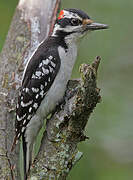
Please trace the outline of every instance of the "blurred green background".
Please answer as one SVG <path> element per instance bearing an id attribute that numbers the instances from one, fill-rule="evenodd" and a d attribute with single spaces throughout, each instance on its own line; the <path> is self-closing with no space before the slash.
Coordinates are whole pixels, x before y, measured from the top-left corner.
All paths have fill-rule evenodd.
<path id="1" fill-rule="evenodd" d="M 68 180 L 132 180 L 133 178 L 133 92 L 133 34 L 133 22 L 132 18 L 133 14 L 133 0 L 83 0 L 85 1 L 77 0 L 64 0 L 62 3 L 62 8 L 79 8 L 85 10 L 96 22 L 106 23 L 110 26 L 109 30 L 94 32 L 88 35 L 88 37 L 83 40 L 81 44 L 77 63 L 73 71 L 72 77 L 75 78 L 79 77 L 78 66 L 85 61 L 87 63 L 92 61 L 95 56 L 99 55 L 102 57 L 102 61 L 100 65 L 98 79 L 98 87 L 101 88 L 102 102 L 98 104 L 93 114 L 90 119 L 86 129 L 86 133 L 91 139 L 79 145 L 79 150 L 85 153 L 83 157 L 70 173 Z M 18 0 L 0 0 L 0 48 L 1 50 L 15 9 Z"/>

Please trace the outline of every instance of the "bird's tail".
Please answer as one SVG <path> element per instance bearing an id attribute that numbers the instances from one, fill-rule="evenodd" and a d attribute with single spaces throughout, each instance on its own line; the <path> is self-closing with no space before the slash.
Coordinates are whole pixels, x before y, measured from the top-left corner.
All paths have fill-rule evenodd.
<path id="1" fill-rule="evenodd" d="M 26 141 L 24 134 L 22 136 L 23 152 L 23 159 L 24 173 L 24 180 L 27 180 L 29 174 L 30 168 L 32 161 L 32 145 L 29 145 Z"/>

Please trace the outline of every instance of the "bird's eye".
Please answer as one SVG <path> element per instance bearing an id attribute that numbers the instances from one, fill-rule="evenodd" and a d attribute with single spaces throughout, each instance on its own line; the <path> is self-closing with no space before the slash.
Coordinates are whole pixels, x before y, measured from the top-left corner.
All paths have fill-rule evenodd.
<path id="1" fill-rule="evenodd" d="M 80 20 L 78 19 L 71 19 L 71 24 L 74 26 L 76 26 L 80 24 Z"/>

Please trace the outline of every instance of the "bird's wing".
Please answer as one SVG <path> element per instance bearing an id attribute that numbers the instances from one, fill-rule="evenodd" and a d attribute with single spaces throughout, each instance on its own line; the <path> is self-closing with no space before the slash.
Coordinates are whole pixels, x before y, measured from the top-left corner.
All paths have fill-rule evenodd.
<path id="1" fill-rule="evenodd" d="M 16 134 L 11 150 L 13 150 L 19 139 L 24 132 L 26 127 L 30 120 L 34 115 L 42 101 L 47 93 L 53 82 L 58 72 L 60 66 L 60 62 L 58 54 L 54 53 L 52 56 L 50 52 L 45 52 L 47 53 L 40 54 L 37 50 L 29 62 L 26 68 L 22 83 L 22 85 L 21 89 L 19 93 L 17 106 L 16 109 L 16 122 L 15 124 Z M 54 52 L 53 49 L 52 52 Z"/>

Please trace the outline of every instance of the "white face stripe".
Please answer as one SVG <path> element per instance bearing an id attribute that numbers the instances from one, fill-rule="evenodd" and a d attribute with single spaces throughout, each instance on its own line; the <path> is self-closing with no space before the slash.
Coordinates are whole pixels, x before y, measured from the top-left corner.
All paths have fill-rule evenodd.
<path id="1" fill-rule="evenodd" d="M 82 18 L 75 13 L 64 10 L 63 9 L 64 15 L 63 13 L 64 18 L 70 18 L 68 19 L 75 18 L 76 18 L 82 21 Z"/>
<path id="2" fill-rule="evenodd" d="M 82 25 L 77 26 L 75 27 L 76 26 L 71 26 L 69 25 L 64 28 L 62 28 L 59 24 L 55 24 L 55 26 L 53 32 L 51 36 L 56 36 L 56 33 L 58 29 L 59 31 L 62 30 L 66 32 L 77 31 L 78 27 L 80 29 Z"/>
<path id="3" fill-rule="evenodd" d="M 56 36 L 57 29 L 58 30 L 62 30 L 64 28 L 61 28 L 59 24 L 55 24 L 52 35 L 50 36 Z"/>
<path id="4" fill-rule="evenodd" d="M 82 25 L 76 26 L 77 27 L 73 26 L 67 26 L 64 28 L 62 28 L 59 24 L 55 24 L 55 26 L 53 32 L 51 36 L 55 36 L 56 37 L 57 36 L 56 33 L 58 29 L 59 31 L 62 30 L 66 32 L 77 31 L 79 28 L 79 31 Z"/>

